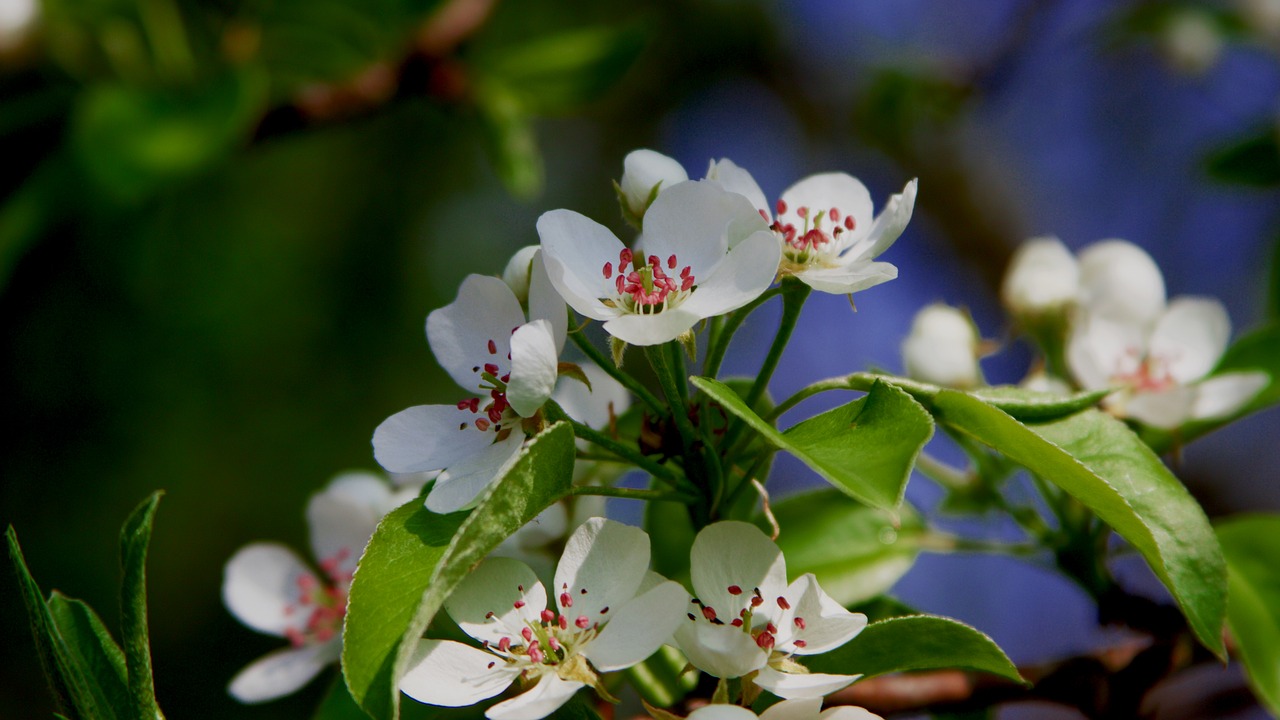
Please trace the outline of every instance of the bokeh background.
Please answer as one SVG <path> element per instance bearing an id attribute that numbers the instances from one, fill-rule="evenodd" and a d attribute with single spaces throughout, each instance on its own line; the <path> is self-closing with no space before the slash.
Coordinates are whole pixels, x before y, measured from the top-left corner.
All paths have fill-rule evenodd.
<path id="1" fill-rule="evenodd" d="M 843 297 L 814 296 L 772 387 L 781 397 L 815 379 L 871 366 L 900 370 L 898 350 L 915 310 L 937 299 L 969 307 L 985 336 L 1002 340 L 1009 330 L 995 298 L 1000 275 L 1015 245 L 1031 235 L 1056 234 L 1072 247 L 1115 236 L 1143 245 L 1163 267 L 1170 293 L 1220 296 L 1240 332 L 1276 313 L 1280 108 L 1280 3 L 1270 0 L 1223 3 L 1001 0 L 545 2 L 468 0 L 0 0 L 0 496 L 0 521 L 15 524 L 36 579 L 90 603 L 115 627 L 116 537 L 122 519 L 151 489 L 165 488 L 150 559 L 151 626 L 159 701 L 170 717 L 308 717 L 324 682 L 291 699 L 247 709 L 224 694 L 230 676 L 280 642 L 240 627 L 220 605 L 221 564 L 246 541 L 272 538 L 305 548 L 305 498 L 341 469 L 374 467 L 368 438 L 381 419 L 410 404 L 453 401 L 457 391 L 434 362 L 422 333 L 425 314 L 449 301 L 466 273 L 498 273 L 512 251 L 537 240 L 533 225 L 541 212 L 566 206 L 620 228 L 612 186 L 627 151 L 648 146 L 681 159 L 696 178 L 711 158 L 728 157 L 752 171 L 770 197 L 812 171 L 843 170 L 861 177 L 879 203 L 913 177 L 921 179 L 916 219 L 885 258 L 900 267 L 900 279 L 859 295 L 856 315 Z M 1033 566 L 997 557 L 924 556 L 897 590 L 912 605 L 962 619 L 989 633 L 1020 663 L 1084 650 L 1101 639 L 1088 600 L 1066 581 Z M 1179 473 L 1212 515 L 1280 508 L 1278 414 L 1259 414 L 1186 448 Z M 41 718 L 51 711 L 11 575 L 0 580 L 0 716 Z M 777 316 L 776 306 L 760 312 L 725 366 L 743 373 L 759 362 Z M 983 365 L 992 382 L 1017 382 L 1031 355 L 1011 342 Z M 779 462 L 779 488 L 813 484 L 801 465 Z M 928 509 L 937 494 L 918 480 L 908 496 Z M 1019 708 L 1001 717 L 1058 717 L 1045 708 Z M 1240 683 L 1228 669 L 1208 682 Z"/>

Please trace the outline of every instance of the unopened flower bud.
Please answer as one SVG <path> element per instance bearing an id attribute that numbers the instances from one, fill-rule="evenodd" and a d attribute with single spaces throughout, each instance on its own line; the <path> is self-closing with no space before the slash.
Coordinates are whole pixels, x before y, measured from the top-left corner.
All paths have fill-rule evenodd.
<path id="1" fill-rule="evenodd" d="M 624 160 L 624 172 L 619 185 L 625 212 L 638 220 L 643 217 L 649 205 L 660 190 L 689 179 L 686 170 L 676 160 L 652 150 L 640 149 L 629 153 Z"/>
<path id="2" fill-rule="evenodd" d="M 1192 75 L 1200 75 L 1212 68 L 1218 61 L 1224 44 L 1221 30 L 1218 26 L 1214 17 L 1199 9 L 1190 8 L 1178 12 L 1169 20 L 1160 37 L 1160 46 L 1169 63 L 1177 70 Z"/>
<path id="3" fill-rule="evenodd" d="M 1079 289 L 1079 269 L 1075 258 L 1061 241 L 1052 237 L 1038 237 L 1027 241 L 1015 252 L 1003 281 L 1001 295 L 1003 302 L 1012 313 L 1021 316 L 1039 316 L 1060 311 L 1075 300 Z"/>
<path id="4" fill-rule="evenodd" d="M 502 279 L 509 287 L 522 305 L 527 304 L 529 291 L 532 260 L 540 248 L 536 244 L 519 249 L 509 261 L 502 274 Z"/>
<path id="5" fill-rule="evenodd" d="M 1088 314 L 1139 326 L 1149 326 L 1163 313 L 1166 303 L 1165 286 L 1161 271 L 1149 254 L 1138 246 L 1123 240 L 1104 240 L 1083 249 L 1079 255 L 1080 273 L 1080 305 Z"/>
<path id="6" fill-rule="evenodd" d="M 915 315 L 910 335 L 903 343 L 902 350 L 907 374 L 914 379 L 949 387 L 968 388 L 983 384 L 978 362 L 979 346 L 980 342 L 977 331 L 967 313 L 943 304 L 934 304 L 924 308 Z"/>

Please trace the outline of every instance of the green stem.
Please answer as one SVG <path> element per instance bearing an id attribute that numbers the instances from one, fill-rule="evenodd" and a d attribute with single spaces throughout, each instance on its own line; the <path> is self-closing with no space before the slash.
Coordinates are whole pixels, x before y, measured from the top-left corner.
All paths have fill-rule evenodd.
<path id="1" fill-rule="evenodd" d="M 582 352 L 598 366 L 623 385 L 654 411 L 658 413 L 664 412 L 664 406 L 653 393 L 646 388 L 638 379 L 620 369 L 587 339 L 582 332 L 569 333 L 569 336 Z"/>
<path id="2" fill-rule="evenodd" d="M 809 286 L 798 280 L 789 277 L 784 279 L 782 284 L 783 304 L 783 312 L 779 327 L 765 360 L 745 400 L 747 407 L 754 407 L 756 403 L 767 387 L 793 332 L 804 304 L 811 291 Z"/>
<path id="3" fill-rule="evenodd" d="M 697 499 L 682 492 L 671 492 L 659 490 L 626 488 L 602 486 L 576 486 L 571 491 L 572 495 L 589 495 L 624 498 L 648 501 L 674 501 L 687 504 Z"/>
<path id="4" fill-rule="evenodd" d="M 658 378 L 664 394 L 671 408 L 672 418 L 687 450 L 696 440 L 697 434 L 690 418 L 686 399 L 688 395 L 687 378 L 677 377 L 668 359 L 669 354 L 663 346 L 648 346 L 646 350 L 646 355 Z M 679 350 L 677 343 L 668 343 L 675 346 Z"/>
<path id="5" fill-rule="evenodd" d="M 679 476 L 670 469 L 644 455 L 637 450 L 596 430 L 574 420 L 554 401 L 548 400 L 544 407 L 549 418 L 554 421 L 561 420 L 570 423 L 577 437 L 592 443 L 637 466 L 674 488 L 679 489 L 681 485 Z"/>
<path id="6" fill-rule="evenodd" d="M 769 299 L 781 293 L 781 285 L 767 290 L 754 300 L 730 314 L 719 329 L 713 325 L 707 356 L 703 366 L 703 375 L 709 377 L 716 378 L 732 338 L 745 319 L 757 308 Z"/>
<path id="7" fill-rule="evenodd" d="M 732 508 L 738 501 L 743 492 L 751 486 L 751 480 L 756 477 L 767 463 L 769 459 L 777 449 L 771 449 L 761 454 L 744 473 L 741 479 L 724 501 L 724 507 Z M 761 478 L 762 485 L 766 481 Z"/>
<path id="8" fill-rule="evenodd" d="M 764 419 L 769 422 L 773 423 L 782 415 L 806 399 L 831 390 L 852 390 L 848 378 L 840 377 L 820 381 L 801 389 L 773 409 Z"/>
<path id="9" fill-rule="evenodd" d="M 951 466 L 933 457 L 922 451 L 917 458 L 916 467 L 922 474 L 948 489 L 961 491 L 971 488 L 974 484 L 976 479 L 972 473 L 967 473 Z"/>

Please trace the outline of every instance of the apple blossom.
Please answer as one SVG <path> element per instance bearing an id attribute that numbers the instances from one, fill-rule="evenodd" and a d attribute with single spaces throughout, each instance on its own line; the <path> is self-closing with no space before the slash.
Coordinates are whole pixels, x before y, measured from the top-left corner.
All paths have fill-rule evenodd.
<path id="1" fill-rule="evenodd" d="M 530 567 L 510 558 L 488 558 L 469 574 L 445 602 L 445 609 L 466 634 L 482 644 L 483 649 L 452 641 L 421 639 L 399 689 L 422 703 L 454 707 L 468 706 L 499 694 L 517 679 L 530 690 L 489 708 L 485 715 L 493 720 L 536 720 L 553 712 L 584 686 L 599 687 L 599 673 L 621 670 L 642 661 L 667 642 L 681 618 L 680 611 L 688 596 L 680 586 L 649 571 L 650 540 L 642 530 L 602 518 L 592 518 L 570 536 L 554 577 L 555 603 L 549 608 L 545 588 Z"/>
<path id="2" fill-rule="evenodd" d="M 1079 279 L 1078 304 L 1088 315 L 1109 317 L 1121 322 L 1139 325 L 1150 325 L 1165 310 L 1166 298 L 1165 283 L 1159 267 L 1147 252 L 1135 244 L 1119 239 L 1098 241 L 1086 247 L 1079 254 Z"/>
<path id="3" fill-rule="evenodd" d="M 911 377 L 926 382 L 944 386 L 966 389 L 983 384 L 982 374 L 978 364 L 981 342 L 972 320 L 967 313 L 938 302 L 921 309 L 914 318 L 910 334 L 902 344 L 902 353 L 907 374 Z"/>
<path id="4" fill-rule="evenodd" d="M 863 708 L 852 706 L 837 706 L 823 710 L 821 697 L 809 698 L 786 700 L 775 704 L 766 709 L 758 716 L 749 709 L 730 704 L 712 704 L 701 707 L 691 713 L 686 720 L 758 720 L 789 720 L 884 720 L 879 716 Z"/>
<path id="5" fill-rule="evenodd" d="M 820 697 L 848 685 L 860 676 L 810 673 L 789 657 L 827 652 L 848 642 L 867 625 L 866 615 L 847 611 L 819 587 L 813 574 L 805 574 L 788 585 L 784 558 L 779 548 L 757 526 L 737 521 L 722 521 L 701 529 L 691 549 L 691 580 L 697 596 L 689 601 L 687 619 L 677 630 L 674 639 L 691 664 L 713 676 L 723 678 L 752 677 L 757 685 L 783 698 Z"/>
<path id="6" fill-rule="evenodd" d="M 550 285 L 539 252 L 531 260 L 528 319 L 512 289 L 499 278 L 475 275 L 466 277 L 454 302 L 429 314 L 426 325 L 428 340 L 438 361 L 461 387 L 478 390 L 488 398 L 475 397 L 450 405 L 413 406 L 390 417 L 375 430 L 373 441 L 376 459 L 387 471 L 399 473 L 443 469 L 425 503 L 432 512 L 446 513 L 465 508 L 514 460 L 525 438 L 521 420 L 534 416 L 553 391 L 558 372 L 558 358 L 566 337 L 567 311 Z"/>
<path id="7" fill-rule="evenodd" d="M 242 702 L 257 703 L 294 693 L 339 656 L 346 597 L 357 562 L 382 515 L 416 496 L 417 488 L 409 487 L 395 492 L 381 479 L 369 473 L 347 473 L 334 478 L 323 491 L 312 496 L 306 511 L 310 532 L 311 548 L 325 579 L 321 580 L 293 551 L 278 543 L 253 543 L 239 550 L 226 564 L 222 592 L 225 605 L 242 623 L 260 632 L 287 638 L 292 646 L 269 654 L 239 672 L 228 687 L 231 695 Z"/>
<path id="8" fill-rule="evenodd" d="M 1054 237 L 1037 237 L 1024 242 L 1013 255 L 1001 286 L 1001 297 L 1006 307 L 1015 315 L 1035 317 L 1062 311 L 1073 305 L 1079 292 L 1079 266 L 1075 257 L 1061 241 Z"/>
<path id="9" fill-rule="evenodd" d="M 624 171 L 618 187 L 619 198 L 623 205 L 624 213 L 638 228 L 651 203 L 661 191 L 689 179 L 688 175 L 682 166 L 672 158 L 649 149 L 638 149 L 628 154 L 624 159 Z"/>
<path id="10" fill-rule="evenodd" d="M 691 181 L 677 184 L 660 194 L 645 214 L 645 229 L 634 250 L 626 247 L 605 227 L 571 210 L 556 210 L 543 214 L 537 224 L 550 281 L 566 302 L 582 315 L 604 321 L 605 330 L 621 341 L 635 345 L 655 345 L 673 340 L 690 330 L 698 321 L 738 309 L 763 293 L 773 281 L 780 251 L 763 221 L 746 200 L 709 182 Z"/>

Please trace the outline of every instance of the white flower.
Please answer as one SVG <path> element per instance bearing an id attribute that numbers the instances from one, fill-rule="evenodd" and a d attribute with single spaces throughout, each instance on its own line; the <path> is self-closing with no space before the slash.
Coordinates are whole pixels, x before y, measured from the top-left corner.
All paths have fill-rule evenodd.
<path id="1" fill-rule="evenodd" d="M 222 592 L 225 605 L 242 623 L 261 632 L 290 639 L 291 646 L 264 656 L 238 673 L 229 686 L 229 693 L 241 702 L 257 703 L 294 693 L 339 656 L 347 593 L 357 561 L 382 515 L 416 496 L 416 489 L 394 492 L 379 477 L 365 473 L 348 473 L 334 478 L 323 492 L 313 495 L 306 510 L 313 554 L 325 578 L 321 580 L 291 549 L 276 543 L 253 543 L 241 549 L 226 564 Z"/>
<path id="2" fill-rule="evenodd" d="M 1080 270 L 1075 257 L 1061 241 L 1053 237 L 1039 237 L 1030 239 L 1021 245 L 1012 258 L 1002 284 L 1001 297 L 1007 308 L 1016 315 L 1037 316 L 1061 311 L 1073 304 L 1078 295 Z"/>
<path id="3" fill-rule="evenodd" d="M 1149 322 L 1140 316 L 1121 319 L 1099 313 L 1084 313 L 1076 319 L 1067 347 L 1067 364 L 1077 380 L 1086 390 L 1121 386 L 1103 402 L 1116 415 L 1133 418 L 1156 428 L 1172 429 L 1194 420 L 1221 418 L 1237 412 L 1270 381 L 1268 375 L 1258 372 L 1230 372 L 1204 379 L 1224 353 L 1230 336 L 1230 323 L 1224 307 L 1216 299 L 1185 297 L 1175 299 Z"/>
<path id="4" fill-rule="evenodd" d="M 860 676 L 809 673 L 789 656 L 825 653 L 848 642 L 867 625 L 867 616 L 847 611 L 819 587 L 813 574 L 806 574 L 787 585 L 784 557 L 778 547 L 753 524 L 726 520 L 706 526 L 696 537 L 691 550 L 691 578 L 697 597 L 690 601 L 686 620 L 675 633 L 676 643 L 693 665 L 715 677 L 734 678 L 754 674 L 754 683 L 785 699 L 819 697 L 847 686 Z"/>
<path id="5" fill-rule="evenodd" d="M 978 365 L 980 339 L 972 320 L 966 313 L 944 304 L 939 303 L 927 306 L 919 311 L 914 318 L 910 334 L 902 344 L 902 353 L 907 374 L 912 378 L 939 385 L 964 389 L 983 384 L 982 375 Z"/>
<path id="6" fill-rule="evenodd" d="M 1149 325 L 1164 311 L 1166 302 L 1165 284 L 1159 267 L 1147 252 L 1137 245 L 1123 240 L 1112 239 L 1100 241 L 1084 248 L 1079 255 L 1079 282 L 1078 303 L 1085 313 L 1095 316 L 1104 316 L 1126 324 Z"/>
<path id="7" fill-rule="evenodd" d="M 759 720 L 883 720 L 883 718 L 860 707 L 848 706 L 838 706 L 822 710 L 822 701 L 820 697 L 786 700 L 772 705 L 758 716 Z M 711 704 L 699 708 L 691 713 L 686 720 L 756 720 L 756 714 L 748 709 L 734 705 L 722 704 Z"/>
<path id="8" fill-rule="evenodd" d="M 759 215 L 745 199 L 708 182 L 684 182 L 662 192 L 648 209 L 644 219 L 645 230 L 634 251 L 625 247 L 607 228 L 575 212 L 560 209 L 543 214 L 537 224 L 547 268 L 556 291 L 580 314 L 603 321 L 605 330 L 620 340 L 635 345 L 654 345 L 676 339 L 700 320 L 730 312 L 758 297 L 773 281 L 780 251 Z"/>
<path id="9" fill-rule="evenodd" d="M 549 608 L 545 589 L 531 569 L 516 560 L 492 557 L 481 564 L 462 582 L 445 603 L 446 610 L 463 631 L 483 645 L 484 650 L 454 641 L 421 640 L 414 654 L 411 668 L 400 681 L 400 690 L 422 703 L 453 707 L 468 706 L 498 694 L 519 678 L 528 691 L 491 707 L 485 715 L 493 720 L 536 720 L 553 712 L 582 687 L 599 685 L 598 673 L 620 670 L 642 661 L 670 639 L 688 595 L 679 585 L 649 572 L 650 538 L 641 530 L 601 518 L 592 518 L 570 537 L 554 577 L 557 601 Z"/>
<path id="10" fill-rule="evenodd" d="M 1214 16 L 1197 7 L 1190 6 L 1185 9 L 1176 11 L 1166 24 L 1160 37 L 1160 44 L 1168 61 L 1179 71 L 1193 75 L 1200 75 L 1212 68 L 1220 58 L 1224 45 L 1223 35 Z"/>
<path id="11" fill-rule="evenodd" d="M 503 272 L 502 277 L 518 300 L 523 305 L 527 304 L 529 295 L 532 274 L 533 260 L 539 249 L 537 245 L 530 245 L 522 248 L 515 253 L 509 261 Z"/>
<path id="12" fill-rule="evenodd" d="M 426 326 L 428 341 L 439 363 L 459 385 L 487 396 L 470 398 L 453 405 L 427 405 L 411 407 L 390 417 L 376 429 L 373 438 L 375 457 L 386 470 L 399 474 L 443 469 L 426 501 L 427 508 L 440 514 L 466 508 L 515 458 L 525 438 L 521 419 L 534 416 L 552 392 L 558 375 L 558 358 L 566 337 L 567 310 L 548 282 L 540 253 L 533 258 L 529 294 L 529 321 L 510 287 L 500 279 L 472 274 L 462 283 L 456 301 L 429 314 Z"/>
<path id="13" fill-rule="evenodd" d="M 637 221 L 643 218 L 650 204 L 659 192 L 689 179 L 685 170 L 676 160 L 652 150 L 640 149 L 628 154 L 624 160 L 624 172 L 618 187 L 625 212 Z"/>

